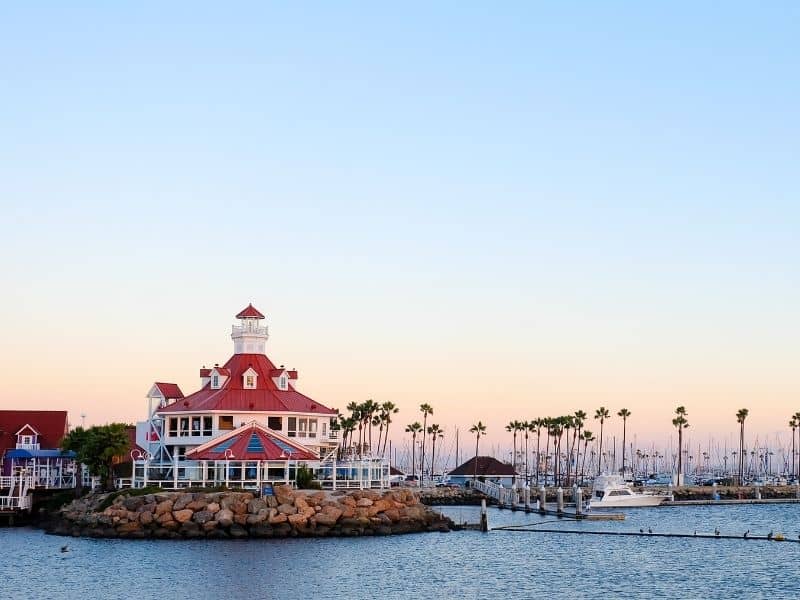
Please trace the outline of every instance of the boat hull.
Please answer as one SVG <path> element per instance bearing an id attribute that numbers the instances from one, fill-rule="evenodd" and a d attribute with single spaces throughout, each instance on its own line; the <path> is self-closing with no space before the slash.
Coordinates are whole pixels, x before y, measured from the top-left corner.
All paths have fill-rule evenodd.
<path id="1" fill-rule="evenodd" d="M 638 495 L 631 497 L 615 497 L 599 500 L 591 500 L 589 503 L 589 509 L 604 508 L 620 508 L 643 507 L 649 507 L 658 506 L 668 499 L 668 496 L 646 495 Z"/>

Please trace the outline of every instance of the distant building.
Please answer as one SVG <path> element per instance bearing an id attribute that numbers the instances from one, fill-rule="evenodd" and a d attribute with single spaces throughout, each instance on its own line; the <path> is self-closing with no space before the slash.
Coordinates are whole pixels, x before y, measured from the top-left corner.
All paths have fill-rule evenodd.
<path id="1" fill-rule="evenodd" d="M 7 478 L 23 469 L 32 478 L 34 488 L 71 488 L 75 486 L 75 453 L 61 451 L 60 445 L 68 430 L 67 411 L 0 410 L 0 460 L 2 464 L 0 475 Z"/>
<path id="2" fill-rule="evenodd" d="M 448 482 L 464 485 L 468 485 L 475 476 L 484 480 L 501 484 L 504 486 L 511 486 L 519 475 L 515 470 L 512 465 L 501 462 L 492 457 L 484 456 L 478 456 L 477 458 L 473 457 L 448 473 Z"/>

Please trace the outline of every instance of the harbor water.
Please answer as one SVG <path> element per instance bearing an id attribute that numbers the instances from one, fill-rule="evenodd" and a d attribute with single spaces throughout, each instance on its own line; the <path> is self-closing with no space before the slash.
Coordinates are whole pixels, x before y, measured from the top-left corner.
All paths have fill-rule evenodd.
<path id="1" fill-rule="evenodd" d="M 635 537 L 496 531 L 486 534 L 470 531 L 386 537 L 227 541 L 194 540 L 188 541 L 104 540 L 54 537 L 32 528 L 1 528 L 0 540 L 3 556 L 0 566 L 0 598 L 88 599 L 93 598 L 282 598 L 483 598 L 791 598 L 800 598 L 800 543 L 737 539 L 659 538 L 647 535 L 648 530 L 661 533 L 712 533 L 766 535 L 771 531 L 797 541 L 800 534 L 800 505 L 760 505 L 668 507 L 627 510 L 625 521 L 573 521 L 490 508 L 490 526 L 532 524 L 573 530 L 646 532 Z M 478 507 L 450 507 L 441 509 L 456 521 L 478 522 Z"/>

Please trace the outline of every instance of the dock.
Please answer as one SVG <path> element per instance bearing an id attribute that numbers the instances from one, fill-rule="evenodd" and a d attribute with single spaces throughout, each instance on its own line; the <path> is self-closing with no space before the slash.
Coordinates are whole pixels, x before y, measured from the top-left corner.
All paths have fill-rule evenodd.
<path id="1" fill-rule="evenodd" d="M 573 490 L 574 503 L 565 503 L 562 488 L 556 488 L 556 503 L 550 503 L 546 501 L 547 495 L 544 487 L 538 488 L 539 498 L 531 503 L 531 490 L 527 487 L 519 487 L 505 488 L 500 485 L 489 482 L 476 481 L 473 488 L 497 502 L 498 508 L 503 509 L 507 508 L 513 511 L 519 510 L 524 512 L 577 520 L 603 521 L 614 520 L 620 521 L 625 519 L 624 513 L 599 512 L 595 513 L 587 512 L 583 507 L 581 488 L 575 486 Z"/>

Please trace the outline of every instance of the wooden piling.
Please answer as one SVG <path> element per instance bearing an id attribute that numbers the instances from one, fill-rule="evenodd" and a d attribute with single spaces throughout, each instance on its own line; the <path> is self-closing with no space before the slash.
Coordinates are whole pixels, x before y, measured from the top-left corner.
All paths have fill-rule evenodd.
<path id="1" fill-rule="evenodd" d="M 480 532 L 489 532 L 488 518 L 488 514 L 486 502 L 485 498 L 481 500 L 480 525 Z"/>

